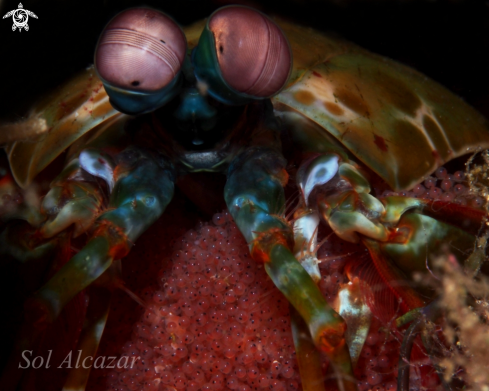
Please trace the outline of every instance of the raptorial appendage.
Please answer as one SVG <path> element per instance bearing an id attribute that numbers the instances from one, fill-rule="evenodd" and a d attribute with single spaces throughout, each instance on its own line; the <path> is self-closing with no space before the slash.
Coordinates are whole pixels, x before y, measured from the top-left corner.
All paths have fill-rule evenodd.
<path id="1" fill-rule="evenodd" d="M 262 148 L 249 150 L 235 160 L 231 165 L 225 190 L 225 199 L 231 214 L 250 246 L 253 257 L 258 261 L 264 262 L 265 269 L 272 280 L 307 324 L 306 336 L 309 332 L 315 346 L 329 356 L 339 375 L 339 381 L 346 390 L 356 390 L 356 382 L 353 375 L 349 353 L 344 338 L 345 324 L 341 317 L 329 306 L 314 281 L 293 255 L 293 231 L 284 219 L 285 199 L 283 189 L 285 162 L 281 155 L 273 150 Z M 301 342 L 299 338 L 295 338 L 298 342 L 299 364 L 303 368 L 308 353 L 307 342 Z M 304 326 L 298 320 L 295 327 L 296 336 L 303 331 Z M 307 365 L 316 368 L 321 368 L 316 356 L 316 362 L 309 361 Z M 310 370 L 309 375 L 316 373 Z"/>
<path id="2" fill-rule="evenodd" d="M 164 158 L 137 148 L 128 148 L 113 158 L 93 150 L 85 150 L 53 181 L 51 190 L 44 199 L 41 208 L 47 219 L 40 227 L 36 235 L 48 239 L 72 225 L 71 235 L 75 237 L 85 232 L 89 233 L 88 240 L 83 248 L 59 269 L 26 303 L 26 319 L 18 349 L 29 347 L 59 315 L 65 306 L 80 292 L 97 281 L 105 289 L 110 291 L 120 283 L 118 268 L 114 261 L 123 258 L 140 235 L 161 216 L 173 195 L 174 172 L 171 164 Z M 94 312 L 88 320 L 80 343 L 88 353 L 95 353 L 102 334 L 92 332 L 105 323 L 110 302 L 110 292 L 102 294 L 106 304 L 104 308 L 87 309 L 89 313 Z M 87 373 L 73 375 L 71 382 L 87 381 L 89 368 Z"/>
<path id="3" fill-rule="evenodd" d="M 113 188 L 106 210 L 100 214 L 91 226 L 91 237 L 83 249 L 79 252 L 43 287 L 36 293 L 33 300 L 46 310 L 47 319 L 53 320 L 69 300 L 78 292 L 93 282 L 110 266 L 112 262 L 125 256 L 134 242 L 163 212 L 173 195 L 173 177 L 171 167 L 164 159 L 157 159 L 151 155 L 138 149 L 129 148 L 117 156 L 118 163 L 113 170 Z M 73 219 L 72 209 L 86 203 L 87 195 L 63 204 L 55 218 L 48 221 L 48 229 L 41 228 L 41 232 L 50 232 L 57 231 L 72 221 L 63 219 L 65 207 L 71 210 L 68 216 Z M 96 170 L 90 165 L 96 158 L 98 162 L 103 160 L 95 155 L 92 160 L 82 154 L 82 167 L 103 179 L 107 165 L 102 164 L 101 170 Z M 90 221 L 86 221 L 83 215 L 79 215 L 78 225 L 75 225 L 75 234 L 80 233 L 81 227 L 88 228 Z M 51 201 L 59 191 L 56 187 L 46 196 Z M 76 182 L 76 174 L 72 181 L 68 177 L 66 183 L 69 186 Z M 108 185 L 109 189 L 111 185 L 110 179 Z M 63 201 L 58 197 L 58 203 Z"/>
<path id="4" fill-rule="evenodd" d="M 476 239 L 476 234 L 484 212 L 450 202 L 425 198 L 412 198 L 392 195 L 378 199 L 371 195 L 369 182 L 353 162 L 346 161 L 337 154 L 324 154 L 313 157 L 303 163 L 297 174 L 297 180 L 302 196 L 299 206 L 295 212 L 294 231 L 296 257 L 317 282 L 320 278 L 317 254 L 317 237 L 320 221 L 325 222 L 339 238 L 352 243 L 362 242 L 368 250 L 376 272 L 392 295 L 398 300 L 400 312 L 415 314 L 408 319 L 398 323 L 398 328 L 417 318 L 419 314 L 430 314 L 428 320 L 435 320 L 440 314 L 427 305 L 429 301 L 408 283 L 410 274 L 415 271 L 425 271 L 431 262 L 430 256 L 446 251 L 442 244 L 450 243 L 458 250 L 460 263 L 470 254 Z M 409 389 L 409 373 L 403 364 L 399 370 L 399 389 Z M 361 347 L 365 341 L 367 334 L 361 327 L 352 331 Z M 466 222 L 467 228 L 463 230 L 449 224 L 454 218 Z M 355 316 L 346 323 L 359 324 L 364 314 L 357 312 Z M 414 339 L 406 333 L 406 343 L 410 353 Z M 424 326 L 423 322 L 416 321 L 416 335 Z M 350 353 L 355 360 L 359 350 L 350 347 Z M 431 354 L 429 341 L 424 340 L 427 353 Z"/>

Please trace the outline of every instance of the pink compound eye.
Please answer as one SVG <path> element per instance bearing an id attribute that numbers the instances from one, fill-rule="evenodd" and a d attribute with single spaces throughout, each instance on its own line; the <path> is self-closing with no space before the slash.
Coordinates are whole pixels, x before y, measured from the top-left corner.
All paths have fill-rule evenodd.
<path id="1" fill-rule="evenodd" d="M 231 6 L 222 9 L 213 14 L 208 25 L 210 31 L 214 34 L 216 52 L 220 69 L 223 77 L 230 87 L 239 92 L 260 98 L 267 97 L 275 94 L 286 84 L 291 68 L 292 57 L 287 39 L 277 25 L 268 18 L 259 12 L 248 8 L 236 6 Z"/>
<path id="2" fill-rule="evenodd" d="M 181 29 L 171 18 L 156 10 L 141 8 L 136 8 L 123 11 L 111 20 L 100 37 L 95 54 L 95 66 L 102 79 L 114 86 L 123 89 L 148 92 L 160 90 L 169 84 L 178 74 L 183 63 L 186 51 L 186 39 Z"/>

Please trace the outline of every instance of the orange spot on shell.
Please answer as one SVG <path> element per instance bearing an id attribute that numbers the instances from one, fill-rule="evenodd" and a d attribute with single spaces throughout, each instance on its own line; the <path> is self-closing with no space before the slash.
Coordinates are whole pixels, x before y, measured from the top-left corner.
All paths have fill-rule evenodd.
<path id="1" fill-rule="evenodd" d="M 311 92 L 303 90 L 299 90 L 301 91 L 297 91 L 294 95 L 295 100 L 304 105 L 308 105 L 312 104 L 315 100 L 314 96 Z"/>
<path id="2" fill-rule="evenodd" d="M 324 102 L 324 106 L 328 112 L 329 112 L 334 115 L 339 116 L 343 115 L 344 111 L 340 106 L 334 103 L 330 102 Z"/>
<path id="3" fill-rule="evenodd" d="M 388 147 L 383 137 L 374 134 L 374 142 L 375 144 L 381 151 L 386 152 L 388 151 Z"/>
<path id="4" fill-rule="evenodd" d="M 361 93 L 356 91 L 352 91 L 347 88 L 340 88 L 334 92 L 334 97 L 344 105 L 358 114 L 364 116 L 368 118 L 370 115 L 369 108 Z"/>

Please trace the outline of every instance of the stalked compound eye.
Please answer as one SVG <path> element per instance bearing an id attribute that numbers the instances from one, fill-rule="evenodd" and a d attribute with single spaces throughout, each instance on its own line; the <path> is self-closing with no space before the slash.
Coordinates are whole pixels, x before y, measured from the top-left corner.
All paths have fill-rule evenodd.
<path id="1" fill-rule="evenodd" d="M 105 28 L 98 42 L 95 54 L 95 66 L 98 73 L 103 82 L 108 95 L 113 106 L 120 111 L 129 114 L 139 114 L 155 110 L 173 97 L 179 91 L 181 82 L 180 72 L 186 53 L 186 38 L 179 26 L 169 17 L 159 11 L 143 8 L 134 8 L 122 12 L 114 17 Z"/>
<path id="2" fill-rule="evenodd" d="M 210 17 L 193 54 L 193 61 L 197 79 L 207 85 L 210 94 L 220 101 L 229 104 L 244 104 L 253 99 L 261 99 L 268 98 L 276 94 L 285 86 L 292 67 L 292 56 L 289 44 L 285 36 L 278 26 L 266 16 L 255 10 L 240 6 L 230 6 L 219 9 Z"/>

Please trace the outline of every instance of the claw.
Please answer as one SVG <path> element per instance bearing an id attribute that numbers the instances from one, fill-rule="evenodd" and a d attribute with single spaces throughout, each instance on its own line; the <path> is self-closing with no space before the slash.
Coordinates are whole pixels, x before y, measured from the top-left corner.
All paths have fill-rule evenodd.
<path id="1" fill-rule="evenodd" d="M 54 236 L 72 225 L 76 226 L 72 237 L 76 237 L 83 233 L 91 227 L 98 216 L 101 208 L 101 201 L 99 197 L 95 197 L 90 192 L 86 190 L 86 186 L 82 186 L 74 184 L 68 187 L 71 195 L 76 200 L 69 201 L 63 205 L 60 211 L 56 214 L 54 218 L 47 221 L 40 230 L 41 235 L 46 238 L 50 238 Z M 52 210 L 58 206 L 62 201 L 61 189 L 57 188 L 51 190 L 45 198 L 43 204 L 43 210 Z"/>
<path id="2" fill-rule="evenodd" d="M 230 212 L 246 239 L 251 244 L 253 257 L 264 262 L 265 270 L 279 290 L 283 293 L 307 324 L 315 347 L 327 354 L 340 375 L 338 381 L 347 390 L 356 390 L 356 382 L 354 378 L 349 353 L 344 339 L 346 325 L 343 320 L 327 303 L 311 277 L 294 256 L 291 251 L 292 230 L 280 216 L 284 211 L 285 199 L 281 182 L 277 178 L 285 163 L 280 155 L 273 151 L 262 149 L 255 149 L 236 159 L 230 169 L 225 189 L 225 198 Z"/>
<path id="3" fill-rule="evenodd" d="M 364 293 L 360 286 L 361 282 L 356 278 L 352 282 L 341 289 L 338 295 L 338 300 L 339 304 L 336 309 L 347 325 L 347 329 L 345 335 L 346 342 L 348 346 L 353 367 L 354 367 L 359 357 L 369 330 L 371 317 L 371 312 L 363 297 Z M 321 279 L 321 275 L 318 267 L 319 261 L 317 258 L 317 233 L 319 221 L 318 213 L 310 210 L 306 211 L 299 209 L 295 214 L 300 216 L 294 221 L 294 233 L 295 243 L 294 252 L 296 257 L 304 268 L 317 284 Z M 299 350 L 297 353 L 299 361 L 301 360 Z M 302 343 L 307 343 L 302 339 Z M 308 355 L 313 353 L 303 353 Z M 306 358 L 302 359 L 307 362 Z"/>
<path id="4" fill-rule="evenodd" d="M 339 162 L 339 157 L 334 154 L 325 154 L 303 164 L 297 174 L 297 181 L 302 190 L 303 201 L 307 206 L 311 194 L 315 188 L 320 188 L 321 192 L 315 198 L 320 214 L 338 236 L 344 240 L 355 243 L 360 241 L 359 234 L 381 241 L 387 240 L 388 232 L 380 220 L 385 213 L 384 205 L 374 197 L 369 194 L 370 186 L 367 180 L 354 165 L 346 162 Z"/>
<path id="5" fill-rule="evenodd" d="M 340 165 L 338 172 L 339 176 L 350 184 L 357 193 L 364 193 L 366 194 L 370 192 L 370 185 L 368 181 L 360 172 L 356 167 L 349 163 L 344 163 Z"/>
<path id="6" fill-rule="evenodd" d="M 342 375 L 342 380 L 348 385 L 348 389 L 356 389 L 356 383 L 354 379 L 347 345 L 344 338 L 346 326 L 342 318 L 330 307 L 309 275 L 292 254 L 290 250 L 281 244 L 277 244 L 270 249 L 270 262 L 265 264 L 265 269 L 272 280 L 299 313 L 308 325 L 313 341 L 317 348 L 326 353 Z"/>
<path id="7" fill-rule="evenodd" d="M 346 342 L 348 346 L 353 367 L 355 367 L 360 355 L 368 334 L 370 327 L 372 315 L 364 297 L 364 292 L 361 286 L 364 283 L 355 278 L 351 283 L 344 286 L 338 294 L 339 304 L 338 312 L 348 326 L 345 335 Z"/>
<path id="8" fill-rule="evenodd" d="M 160 162 L 141 151 L 129 149 L 122 153 L 120 157 L 121 163 L 120 171 L 124 173 L 117 180 L 109 206 L 109 210 L 99 216 L 95 224 L 91 238 L 82 250 L 78 253 L 57 272 L 28 302 L 29 314 L 34 317 L 33 321 L 41 328 L 52 322 L 59 314 L 64 306 L 79 292 L 91 284 L 107 270 L 115 259 L 119 259 L 125 256 L 134 242 L 163 212 L 173 195 L 173 177 L 170 165 L 164 162 Z"/>
<path id="9" fill-rule="evenodd" d="M 325 155 L 321 155 L 315 158 L 311 161 L 301 165 L 297 173 L 297 182 L 302 192 L 303 198 L 307 206 L 310 194 L 315 187 L 322 185 L 330 181 L 335 176 L 338 171 L 339 157 L 334 154 L 329 154 Z"/>
<path id="10" fill-rule="evenodd" d="M 409 320 L 410 311 L 423 307 L 423 311 L 427 308 L 421 295 L 410 285 L 400 285 L 412 271 L 424 271 L 428 267 L 428 254 L 432 255 L 446 250 L 442 246 L 446 243 L 458 250 L 459 261 L 463 261 L 474 246 L 475 238 L 474 232 L 469 233 L 454 226 L 420 214 L 421 212 L 433 215 L 449 222 L 460 220 L 467 226 L 479 228 L 481 219 L 480 213 L 442 202 L 438 204 L 426 200 L 402 197 L 387 197 L 379 201 L 370 194 L 370 184 L 357 168 L 346 160 L 339 161 L 337 156 L 325 154 L 303 164 L 299 170 L 297 180 L 302 190 L 303 199 L 302 204 L 309 207 L 314 201 L 318 208 L 307 212 L 314 214 L 316 210 L 329 225 L 336 235 L 347 241 L 355 243 L 361 241 L 367 247 L 376 270 L 385 285 L 399 300 L 401 311 L 408 314 L 401 321 Z M 328 328 L 321 330 L 314 330 L 314 321 L 306 317 L 314 314 L 314 309 L 302 303 L 294 304 L 293 296 L 299 294 L 281 286 L 279 280 L 275 283 L 282 290 L 308 323 L 313 337 L 318 345 L 328 352 L 333 361 L 340 363 L 350 362 L 350 358 L 339 357 L 345 352 L 338 348 L 346 341 L 339 322 L 334 319 L 323 319 Z M 484 258 L 486 238 L 482 238 L 475 246 L 479 249 L 465 262 L 465 269 L 476 275 Z M 358 339 L 349 341 L 351 357 L 354 362 L 365 340 L 365 327 L 353 326 Z M 414 338 L 423 327 L 415 321 L 404 338 L 403 350 L 404 358 L 408 361 Z M 315 239 L 315 234 L 311 234 L 305 218 L 299 215 L 298 230 L 293 231 L 303 247 L 306 237 Z M 399 390 L 409 390 L 409 367 L 399 371 Z M 282 270 L 276 265 L 276 275 L 289 275 L 288 271 Z M 340 307 L 340 312 L 348 319 L 349 313 Z M 298 305 L 302 305 L 308 314 L 302 313 Z M 331 161 L 338 164 L 334 171 Z M 302 280 L 298 285 L 307 286 Z M 273 260 L 264 267 L 269 268 L 273 261 Z M 312 222 L 309 227 L 316 227 Z M 344 368 L 344 374 L 349 369 Z"/>
<path id="11" fill-rule="evenodd" d="M 36 292 L 25 304 L 25 318 L 21 333 L 22 337 L 14 353 L 12 364 L 15 368 L 19 361 L 20 352 L 37 345 L 47 329 L 60 314 L 63 309 L 77 294 L 96 280 L 112 265 L 113 261 L 126 255 L 135 239 L 161 215 L 173 196 L 173 172 L 170 164 L 140 150 L 128 149 L 119 155 L 121 175 L 117 179 L 110 201 L 109 210 L 99 216 L 95 224 L 94 231 L 85 247 L 60 268 L 43 287 Z M 105 322 L 106 310 L 101 310 L 87 330 L 87 337 L 82 340 L 84 354 L 96 350 L 100 336 L 100 330 Z M 77 181 L 80 173 L 75 164 L 64 172 L 66 182 Z M 87 380 L 87 372 L 73 373 L 69 381 L 79 386 Z M 14 376 L 8 386 L 12 390 L 19 377 Z M 59 177 L 55 185 L 63 186 L 62 181 Z"/>
<path id="12" fill-rule="evenodd" d="M 43 237 L 48 238 L 52 237 L 72 225 L 76 226 L 73 235 L 75 238 L 90 228 L 100 213 L 103 203 L 103 195 L 100 190 L 98 184 L 80 168 L 79 159 L 74 159 L 51 184 L 52 188 L 44 198 L 41 208 L 42 213 L 48 216 L 48 219 L 40 229 L 40 233 Z"/>
<path id="13" fill-rule="evenodd" d="M 382 201 L 385 207 L 386 212 L 384 216 L 382 216 L 382 221 L 389 224 L 397 224 L 404 213 L 410 210 L 415 209 L 419 209 L 426 205 L 426 201 L 419 199 L 402 197 L 398 196 L 390 196 L 383 199 Z"/>
<path id="14" fill-rule="evenodd" d="M 444 253 L 445 250 L 444 243 L 450 243 L 451 247 L 458 250 L 454 253 L 462 262 L 473 249 L 475 241 L 475 237 L 463 230 L 451 225 L 444 223 L 427 216 L 414 213 L 412 214 L 403 215 L 392 234 L 389 241 L 384 243 L 380 244 L 380 250 L 396 263 L 395 264 L 406 273 L 410 273 L 414 271 L 425 271 L 431 261 L 428 257 L 428 254 L 434 255 Z"/>
<path id="15" fill-rule="evenodd" d="M 388 237 L 388 233 L 386 229 L 382 224 L 373 222 L 360 212 L 343 212 L 337 211 L 329 218 L 328 222 L 330 226 L 341 239 L 354 243 L 358 243 L 360 240 L 358 233 L 377 240 L 386 240 Z"/>
<path id="16" fill-rule="evenodd" d="M 115 184 L 114 177 L 114 173 L 115 165 L 110 156 L 101 153 L 95 150 L 90 149 L 86 149 L 81 152 L 79 157 L 80 165 L 83 169 L 92 175 L 101 178 L 105 180 L 109 188 L 109 192 L 112 192 Z"/>
<path id="17" fill-rule="evenodd" d="M 315 282 L 317 283 L 321 280 L 321 275 L 319 269 L 319 261 L 316 256 L 317 248 L 317 233 L 319 222 L 319 217 L 317 213 L 310 210 L 305 212 L 299 210 L 296 214 L 299 214 L 294 223 L 293 230 L 295 243 L 294 248 L 294 252 L 295 256 Z"/>

